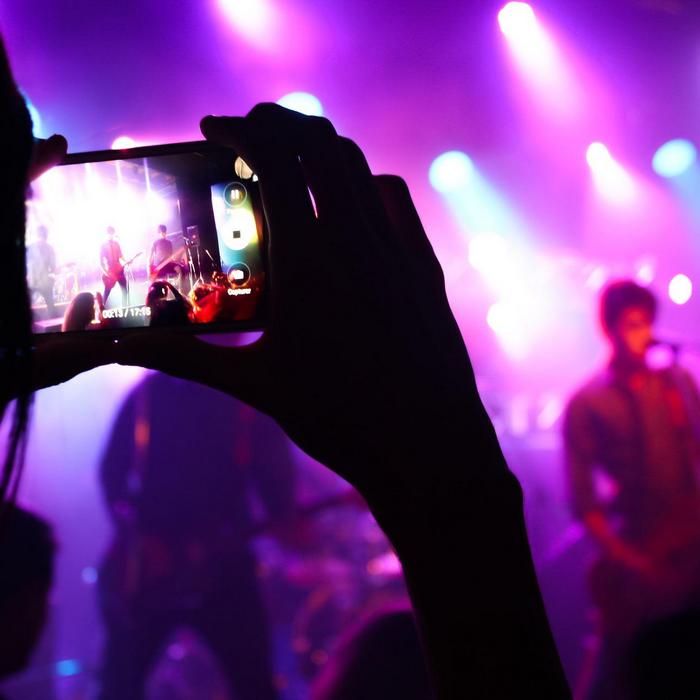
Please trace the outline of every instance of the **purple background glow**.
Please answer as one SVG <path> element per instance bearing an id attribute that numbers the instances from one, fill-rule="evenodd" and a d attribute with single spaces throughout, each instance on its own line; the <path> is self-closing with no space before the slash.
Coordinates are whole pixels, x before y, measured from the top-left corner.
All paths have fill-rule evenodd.
<path id="1" fill-rule="evenodd" d="M 651 168 L 652 155 L 663 142 L 682 137 L 700 144 L 700 6 L 689 0 L 543 0 L 534 4 L 541 32 L 551 47 L 542 64 L 523 62 L 498 27 L 499 2 L 341 2 L 337 0 L 266 0 L 266 12 L 247 23 L 234 13 L 235 0 L 176 1 L 10 0 L 0 5 L 0 23 L 19 83 L 42 115 L 44 134 L 65 133 L 72 151 L 107 148 L 117 136 L 128 135 L 143 144 L 198 139 L 198 120 L 205 114 L 243 114 L 259 101 L 273 101 L 298 89 L 317 95 L 337 129 L 362 145 L 375 172 L 396 172 L 406 178 L 445 272 L 451 302 L 468 344 L 485 401 L 495 421 L 512 466 L 526 484 L 533 546 L 567 668 L 576 670 L 578 641 L 560 630 L 582 624 L 564 617 L 570 602 L 552 594 L 557 567 L 580 543 L 563 498 L 558 419 L 569 392 L 605 358 L 594 315 L 597 290 L 608 277 L 646 275 L 661 300 L 659 336 L 698 344 L 699 291 L 682 307 L 668 301 L 667 286 L 674 274 L 684 273 L 700 286 L 700 179 L 695 171 L 673 182 L 658 177 Z M 109 532 L 95 478 L 95 464 L 119 402 L 141 371 L 111 368 L 98 370 L 39 396 L 23 492 L 24 500 L 47 514 L 57 525 L 62 552 L 57 591 L 61 656 L 85 658 L 97 639 L 95 612 L 76 602 L 76 573 L 98 556 Z M 477 176 L 452 193 L 442 194 L 432 189 L 427 174 L 435 157 L 453 149 L 469 154 Z M 595 141 L 603 142 L 631 185 L 629 198 L 595 188 L 585 151 Z M 488 251 L 478 270 L 470 262 L 470 242 L 483 233 L 497 236 L 495 260 Z M 682 360 L 697 373 L 697 353 L 686 352 Z M 61 603 L 60 596 L 72 596 L 70 606 Z"/>

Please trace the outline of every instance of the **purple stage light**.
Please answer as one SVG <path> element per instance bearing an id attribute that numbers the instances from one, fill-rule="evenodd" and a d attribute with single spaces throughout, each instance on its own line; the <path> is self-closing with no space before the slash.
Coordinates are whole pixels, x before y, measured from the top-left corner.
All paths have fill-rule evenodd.
<path id="1" fill-rule="evenodd" d="M 678 273 L 671 280 L 668 287 L 668 293 L 669 297 L 675 304 L 682 305 L 688 302 L 692 296 L 693 290 L 693 285 L 691 280 L 686 274 Z"/>
<path id="2" fill-rule="evenodd" d="M 551 34 L 538 18 L 530 5 L 523 2 L 510 2 L 498 12 L 498 21 L 500 29 L 506 40 L 515 65 L 522 77 L 537 94 L 538 100 L 556 115 L 570 119 L 579 119 L 583 101 L 577 76 L 572 71 Z"/>
<path id="3" fill-rule="evenodd" d="M 498 20 L 500 28 L 504 35 L 510 38 L 521 38 L 525 36 L 532 36 L 538 31 L 537 22 L 534 11 L 530 5 L 524 2 L 509 2 L 498 12 Z"/>
<path id="4" fill-rule="evenodd" d="M 261 48 L 274 48 L 277 33 L 275 29 L 276 21 L 275 13 L 271 4 L 268 0 L 218 0 L 220 8 L 231 24 L 242 37 Z"/>

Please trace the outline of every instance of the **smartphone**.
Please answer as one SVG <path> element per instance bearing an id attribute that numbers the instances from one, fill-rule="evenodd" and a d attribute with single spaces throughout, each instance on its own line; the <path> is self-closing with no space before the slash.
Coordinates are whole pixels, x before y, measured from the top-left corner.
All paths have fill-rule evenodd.
<path id="1" fill-rule="evenodd" d="M 71 154 L 33 183 L 27 202 L 26 263 L 34 333 L 121 332 L 127 330 L 166 327 L 200 333 L 261 329 L 263 325 L 267 275 L 266 256 L 266 228 L 256 175 L 234 151 L 208 142 L 191 142 L 136 148 Z"/>

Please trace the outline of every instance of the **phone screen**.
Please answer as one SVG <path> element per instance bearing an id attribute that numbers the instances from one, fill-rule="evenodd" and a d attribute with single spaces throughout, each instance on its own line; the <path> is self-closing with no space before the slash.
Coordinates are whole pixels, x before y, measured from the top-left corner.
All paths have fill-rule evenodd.
<path id="1" fill-rule="evenodd" d="M 47 172 L 33 183 L 27 206 L 26 252 L 27 278 L 35 333 L 44 333 L 109 330 L 163 326 L 190 328 L 200 332 L 260 327 L 266 277 L 264 247 L 264 220 L 256 176 L 233 151 L 203 142 L 68 155 L 64 164 Z"/>

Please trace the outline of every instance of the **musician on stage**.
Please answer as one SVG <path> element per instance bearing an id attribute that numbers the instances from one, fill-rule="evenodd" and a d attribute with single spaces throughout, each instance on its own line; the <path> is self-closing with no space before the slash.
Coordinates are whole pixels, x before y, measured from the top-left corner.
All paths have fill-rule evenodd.
<path id="1" fill-rule="evenodd" d="M 149 270 L 151 273 L 151 277 L 155 279 L 167 274 L 166 267 L 170 267 L 170 263 L 172 262 L 173 248 L 172 242 L 167 239 L 167 226 L 161 223 L 158 227 L 159 237 L 153 242 L 149 257 Z"/>
<path id="2" fill-rule="evenodd" d="M 49 318 L 56 318 L 57 312 L 54 303 L 54 276 L 57 270 L 55 249 L 48 243 L 48 229 L 44 226 L 39 226 L 37 231 L 38 239 L 27 248 L 27 264 L 28 284 L 31 291 L 39 294 L 45 301 Z"/>
<path id="3" fill-rule="evenodd" d="M 103 302 L 106 306 L 109 295 L 115 284 L 119 284 L 122 294 L 122 306 L 128 306 L 128 286 L 125 274 L 125 267 L 127 262 L 123 256 L 119 242 L 115 240 L 115 230 L 113 226 L 107 226 L 107 238 L 100 248 L 100 264 L 102 271 L 102 277 L 104 286 L 103 297 Z"/>
<path id="4" fill-rule="evenodd" d="M 250 496 L 254 496 L 264 522 L 287 522 L 294 506 L 295 477 L 288 439 L 272 420 L 220 392 L 160 374 L 151 374 L 128 396 L 118 415 L 101 464 L 101 481 L 116 535 L 99 574 L 99 593 L 106 635 L 99 700 L 138 700 L 145 697 L 146 679 L 172 633 L 183 625 L 196 631 L 215 656 L 234 696 L 240 700 L 275 700 L 268 624 L 256 573 L 256 562 L 250 539 L 256 528 Z"/>
<path id="5" fill-rule="evenodd" d="M 609 364 L 582 387 L 570 401 L 565 415 L 564 434 L 567 468 L 575 513 L 599 545 L 599 557 L 591 570 L 590 589 L 597 610 L 600 642 L 594 681 L 587 697 L 597 700 L 628 697 L 627 659 L 633 639 L 649 623 L 700 603 L 700 486 L 697 472 L 700 443 L 697 429 L 700 403 L 697 387 L 689 373 L 674 363 L 664 369 L 652 369 L 647 363 L 647 350 L 654 344 L 653 327 L 658 303 L 652 292 L 627 279 L 610 284 L 602 293 L 599 319 L 611 351 Z"/>

